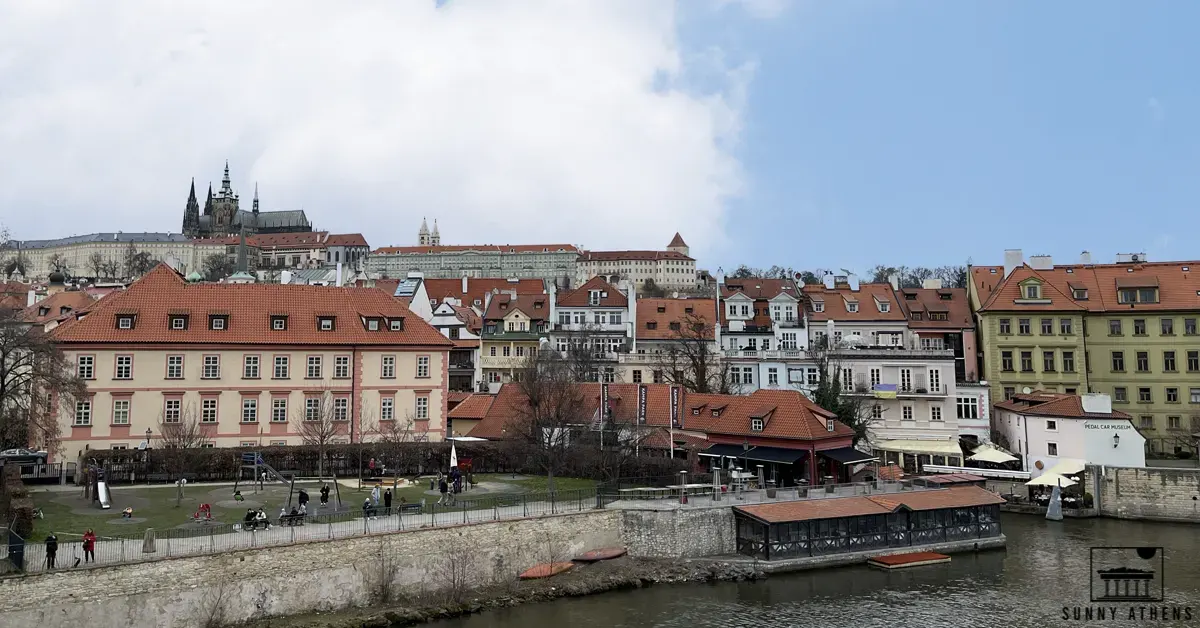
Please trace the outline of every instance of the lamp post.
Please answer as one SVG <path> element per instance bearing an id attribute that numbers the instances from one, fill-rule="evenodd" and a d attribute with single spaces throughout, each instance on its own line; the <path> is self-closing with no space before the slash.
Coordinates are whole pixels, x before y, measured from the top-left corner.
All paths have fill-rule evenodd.
<path id="1" fill-rule="evenodd" d="M 145 434 L 146 439 L 145 441 L 144 460 L 147 482 L 149 483 L 150 468 L 149 465 L 149 454 L 152 432 L 150 428 L 147 428 Z"/>
<path id="2" fill-rule="evenodd" d="M 1114 432 L 1113 441 L 1113 445 L 1116 449 L 1119 445 L 1120 438 L 1119 434 L 1115 433 Z"/>

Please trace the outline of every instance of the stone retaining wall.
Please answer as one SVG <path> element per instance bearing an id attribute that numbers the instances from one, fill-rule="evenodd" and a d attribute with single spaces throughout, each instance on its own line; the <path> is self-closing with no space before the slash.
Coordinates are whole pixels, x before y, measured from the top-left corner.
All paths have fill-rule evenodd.
<path id="1" fill-rule="evenodd" d="M 726 555 L 736 553 L 736 539 L 732 506 L 697 509 L 623 509 L 622 536 L 630 555 L 637 557 L 664 558 L 676 557 L 689 558 Z"/>
<path id="2" fill-rule="evenodd" d="M 1091 490 L 1096 498 L 1096 506 L 1100 515 L 1120 518 L 1200 523 L 1200 470 L 1194 469 L 1105 467 L 1089 466 L 1086 471 Z"/>

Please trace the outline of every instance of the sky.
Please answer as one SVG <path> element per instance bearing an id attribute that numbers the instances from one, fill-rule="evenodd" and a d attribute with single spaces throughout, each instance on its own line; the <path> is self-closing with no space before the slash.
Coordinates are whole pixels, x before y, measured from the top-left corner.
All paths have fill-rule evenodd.
<path id="1" fill-rule="evenodd" d="M 303 209 L 318 229 L 363 233 L 373 247 L 414 244 L 421 218 L 437 219 L 444 243 L 570 243 L 593 249 L 661 249 L 678 230 L 703 268 L 783 265 L 798 269 L 1001 263 L 1007 247 L 1073 262 L 1084 249 L 1103 262 L 1120 252 L 1146 252 L 1152 260 L 1200 258 L 1192 236 L 1200 227 L 1200 86 L 1194 67 L 1200 56 L 1200 3 L 1154 0 L 959 2 L 940 0 L 370 0 L 342 4 L 256 1 L 165 4 L 150 0 L 81 4 L 64 0 L 16 0 L 0 3 L 0 222 L 18 239 L 52 238 L 98 231 L 179 231 L 189 183 L 219 185 L 225 159 L 246 207 L 257 183 L 264 210 Z"/>

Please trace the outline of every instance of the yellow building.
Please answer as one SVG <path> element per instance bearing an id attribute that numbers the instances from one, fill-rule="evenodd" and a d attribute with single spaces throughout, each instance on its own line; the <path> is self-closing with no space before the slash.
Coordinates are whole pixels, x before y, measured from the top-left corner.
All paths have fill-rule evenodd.
<path id="1" fill-rule="evenodd" d="M 1110 394 L 1115 408 L 1131 414 L 1153 452 L 1195 451 L 1194 433 L 1200 432 L 1200 333 L 1200 262 L 1144 262 L 1144 255 L 1120 255 L 1116 264 L 1092 264 L 1086 258 L 1076 265 L 1054 265 L 1045 257 L 1031 258 L 1031 264 L 1012 267 L 1006 277 L 1002 267 L 971 268 L 971 297 L 980 325 L 983 350 L 983 373 L 999 398 L 1027 387 L 1063 392 L 1096 392 Z M 1066 351 L 1074 358 L 1074 371 L 1066 370 Z M 1053 372 L 1043 368 L 1049 365 L 1049 351 L 1055 356 Z M 1044 334 L 1048 318 L 1052 334 Z M 1064 333 L 1064 325 L 1069 325 L 1072 333 Z"/>
<path id="2" fill-rule="evenodd" d="M 484 379 L 492 393 L 498 391 L 501 384 L 515 381 L 526 357 L 538 348 L 543 339 L 548 339 L 550 329 L 548 323 L 551 315 L 550 296 L 546 294 L 518 294 L 515 289 L 511 291 L 490 293 L 483 318 L 483 332 L 481 338 L 481 365 Z"/>
<path id="3" fill-rule="evenodd" d="M 52 334 L 88 385 L 88 396 L 72 408 L 61 408 L 62 444 L 56 457 L 75 459 L 88 448 L 134 448 L 149 435 L 151 447 L 161 446 L 172 425 L 197 421 L 207 446 L 264 446 L 312 442 L 315 423 L 329 425 L 327 443 L 369 440 L 399 423 L 431 440 L 441 440 L 445 429 L 447 362 L 451 342 L 388 294 L 378 289 L 258 284 L 188 284 L 166 265 L 161 265 L 125 290 L 102 299 L 84 315 L 54 328 Z"/>

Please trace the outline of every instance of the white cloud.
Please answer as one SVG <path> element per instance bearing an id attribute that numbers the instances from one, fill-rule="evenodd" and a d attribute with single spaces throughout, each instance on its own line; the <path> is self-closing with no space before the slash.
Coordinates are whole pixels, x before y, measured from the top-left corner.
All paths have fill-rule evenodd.
<path id="1" fill-rule="evenodd" d="M 740 192 L 744 179 L 730 147 L 736 143 L 751 66 L 729 66 L 719 51 L 687 51 L 678 42 L 675 6 L 667 0 L 452 0 L 437 9 L 434 0 L 366 1 L 333 5 L 316 1 L 162 2 L 77 3 L 64 0 L 21 0 L 0 4 L 0 214 L 16 238 L 55 237 L 101 230 L 179 230 L 190 177 L 202 193 L 210 181 L 218 185 L 226 157 L 246 206 L 257 180 L 265 210 L 303 208 L 318 228 L 363 232 L 373 246 L 413 243 L 422 216 L 438 218 L 445 243 L 565 241 L 595 247 L 662 247 L 678 229 L 696 249 L 720 244 L 725 201 Z"/>

